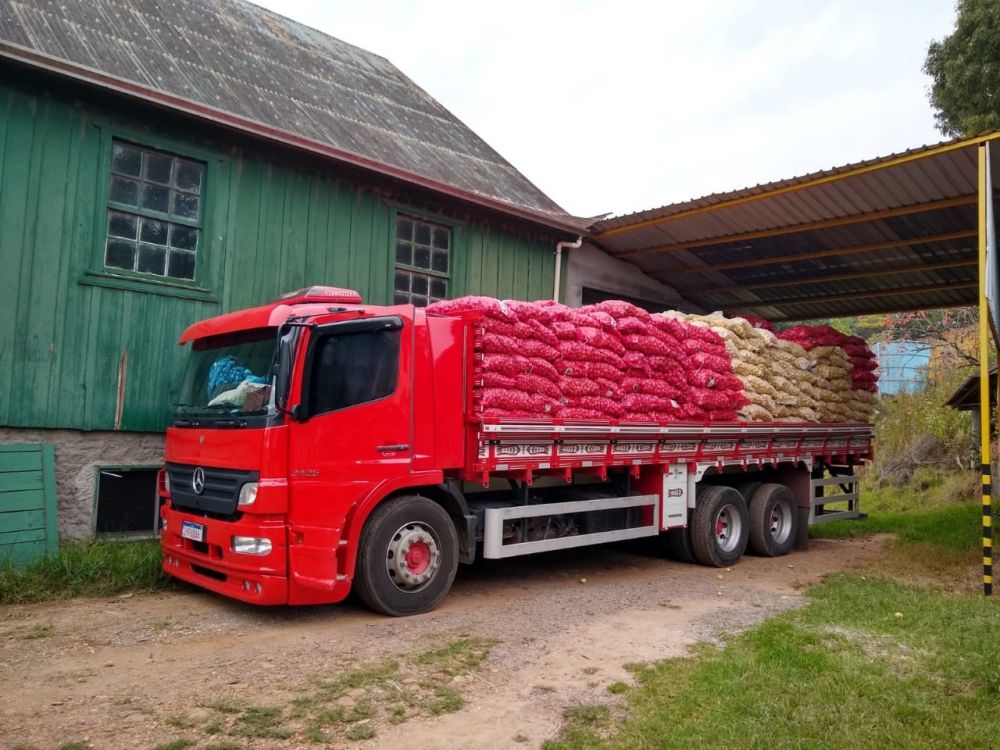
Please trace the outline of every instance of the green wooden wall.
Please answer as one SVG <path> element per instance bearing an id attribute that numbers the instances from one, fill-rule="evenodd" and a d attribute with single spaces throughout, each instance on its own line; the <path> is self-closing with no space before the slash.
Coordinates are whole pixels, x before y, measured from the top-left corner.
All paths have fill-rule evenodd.
<path id="1" fill-rule="evenodd" d="M 425 199 L 422 205 L 339 174 L 335 166 L 250 144 L 236 142 L 224 132 L 168 121 L 161 112 L 146 119 L 133 107 L 126 115 L 112 107 L 0 78 L 0 312 L 5 324 L 0 327 L 0 426 L 161 431 L 176 395 L 184 355 L 175 342 L 185 326 L 198 319 L 267 301 L 282 292 L 316 283 L 356 288 L 369 303 L 384 304 L 391 300 L 392 252 L 397 211 L 433 218 L 453 226 L 451 296 L 470 293 L 527 299 L 550 297 L 553 279 L 553 245 L 560 237 L 534 233 L 518 225 L 501 226 L 482 217 L 438 210 Z M 204 193 L 205 225 L 197 288 L 179 288 L 114 277 L 102 269 L 108 158 L 112 136 L 202 159 L 208 163 Z M 124 376 L 124 398 L 117 425 L 119 376 Z"/>
<path id="2" fill-rule="evenodd" d="M 56 530 L 56 489 L 54 467 L 54 447 L 50 444 L 37 445 L 0 445 L 0 566 L 8 561 L 16 565 L 24 565 L 56 551 L 58 546 Z"/>

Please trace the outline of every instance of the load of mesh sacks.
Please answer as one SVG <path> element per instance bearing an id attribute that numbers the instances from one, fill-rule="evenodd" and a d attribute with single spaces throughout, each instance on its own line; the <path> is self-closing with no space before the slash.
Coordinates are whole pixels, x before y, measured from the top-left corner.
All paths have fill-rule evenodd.
<path id="1" fill-rule="evenodd" d="M 557 417 L 565 419 L 620 419 L 632 421 L 845 421 L 846 409 L 825 409 L 824 379 L 803 346 L 741 319 L 668 313 L 655 315 L 624 301 L 608 301 L 575 309 L 550 301 L 533 302 L 502 301 L 486 297 L 467 297 L 431 304 L 426 310 L 441 315 L 472 314 L 482 322 L 479 340 L 480 367 L 476 393 L 477 410 L 484 416 L 521 417 Z M 835 363 L 828 357 L 823 360 L 824 373 Z"/>
<path id="2" fill-rule="evenodd" d="M 877 361 L 863 339 L 846 335 L 828 326 L 797 326 L 775 334 L 763 319 L 726 318 L 720 315 L 686 315 L 679 313 L 663 313 L 681 319 L 692 325 L 707 327 L 723 339 L 735 373 L 744 385 L 743 394 L 749 403 L 739 410 L 738 418 L 751 421 L 870 422 L 875 405 L 877 388 Z"/>

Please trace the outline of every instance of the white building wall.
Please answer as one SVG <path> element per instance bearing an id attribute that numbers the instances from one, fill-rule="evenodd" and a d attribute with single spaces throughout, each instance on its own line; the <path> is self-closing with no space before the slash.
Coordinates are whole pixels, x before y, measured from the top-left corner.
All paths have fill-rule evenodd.
<path id="1" fill-rule="evenodd" d="M 562 301 L 571 306 L 581 306 L 583 289 L 586 287 L 624 296 L 662 303 L 665 307 L 682 309 L 689 312 L 702 312 L 697 306 L 682 298 L 675 289 L 648 276 L 635 265 L 615 258 L 585 241 L 581 248 L 569 251 L 565 285 L 565 297 Z"/>

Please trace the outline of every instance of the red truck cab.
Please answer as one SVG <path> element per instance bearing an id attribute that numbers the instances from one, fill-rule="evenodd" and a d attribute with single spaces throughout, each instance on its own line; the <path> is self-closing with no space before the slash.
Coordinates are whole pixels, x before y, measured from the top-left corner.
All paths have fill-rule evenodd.
<path id="1" fill-rule="evenodd" d="M 184 332 L 180 343 L 193 345 L 180 402 L 167 432 L 165 463 L 167 499 L 162 512 L 163 565 L 168 574 L 235 598 L 261 604 L 303 604 L 341 601 L 351 589 L 361 528 L 376 504 L 399 490 L 420 488 L 442 497 L 449 512 L 462 519 L 463 509 L 444 484 L 444 469 L 462 464 L 462 382 L 449 382 L 446 376 L 462 373 L 463 342 L 457 320 L 429 317 L 413 306 L 369 307 L 349 290 L 314 288 L 294 293 L 271 304 L 198 322 Z M 394 569 L 397 576 L 442 565 L 442 551 L 457 557 L 458 550 L 441 550 L 439 542 L 412 533 L 392 551 L 410 564 Z"/>

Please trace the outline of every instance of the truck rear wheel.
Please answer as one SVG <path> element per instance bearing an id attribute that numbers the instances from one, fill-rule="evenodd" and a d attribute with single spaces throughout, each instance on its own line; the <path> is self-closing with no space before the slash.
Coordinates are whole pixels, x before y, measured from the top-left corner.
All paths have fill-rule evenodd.
<path id="1" fill-rule="evenodd" d="M 796 542 L 798 527 L 798 510 L 792 492 L 787 486 L 779 484 L 762 484 L 754 493 L 749 502 L 749 546 L 752 552 L 758 555 L 771 557 L 784 555 L 791 551 Z"/>
<path id="2" fill-rule="evenodd" d="M 402 496 L 387 501 L 376 508 L 366 522 L 360 539 L 355 579 L 357 593 L 365 604 L 375 611 L 392 616 L 404 616 L 426 612 L 437 606 L 451 588 L 458 566 L 458 541 L 453 521 L 442 507 L 428 498 L 417 496 Z"/>
<path id="3" fill-rule="evenodd" d="M 696 506 L 691 517 L 690 534 L 692 551 L 695 559 L 701 564 L 716 567 L 724 567 L 738 561 L 745 551 L 748 539 L 749 527 L 747 506 L 741 494 L 731 487 L 715 485 L 702 487 L 697 494 Z"/>
<path id="4" fill-rule="evenodd" d="M 671 529 L 664 533 L 663 538 L 664 549 L 668 557 L 674 560 L 687 563 L 696 563 L 692 550 L 690 536 L 690 513 L 688 527 Z"/>

